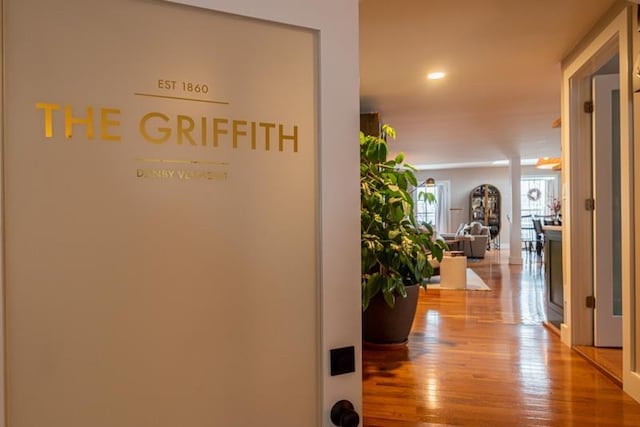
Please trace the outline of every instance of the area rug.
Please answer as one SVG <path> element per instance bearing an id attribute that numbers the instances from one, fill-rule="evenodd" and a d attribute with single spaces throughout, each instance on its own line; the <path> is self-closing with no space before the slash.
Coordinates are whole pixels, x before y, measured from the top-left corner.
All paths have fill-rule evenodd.
<path id="1" fill-rule="evenodd" d="M 427 289 L 438 289 L 461 290 L 486 291 L 492 290 L 484 282 L 474 271 L 469 268 L 466 269 L 467 283 L 467 288 L 448 288 L 440 286 L 440 276 L 433 276 L 427 284 Z"/>

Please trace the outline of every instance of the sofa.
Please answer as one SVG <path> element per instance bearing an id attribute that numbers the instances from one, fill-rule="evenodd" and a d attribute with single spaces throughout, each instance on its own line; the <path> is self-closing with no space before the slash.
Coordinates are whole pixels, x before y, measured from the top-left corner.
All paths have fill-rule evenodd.
<path id="1" fill-rule="evenodd" d="M 441 236 L 445 241 L 451 250 L 458 250 L 463 252 L 467 258 L 484 258 L 490 241 L 490 228 L 476 221 L 468 224 L 461 224 L 455 233 L 442 233 Z"/>

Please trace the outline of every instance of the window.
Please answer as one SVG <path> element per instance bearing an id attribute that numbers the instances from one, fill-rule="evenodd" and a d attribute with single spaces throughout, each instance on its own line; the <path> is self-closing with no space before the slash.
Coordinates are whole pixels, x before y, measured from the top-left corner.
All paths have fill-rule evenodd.
<path id="1" fill-rule="evenodd" d="M 554 176 L 538 176 L 534 177 L 523 177 L 521 180 L 521 230 L 523 241 L 531 241 L 535 240 L 535 234 L 532 219 L 535 217 L 549 217 L 553 214 L 550 207 L 557 194 L 557 178 Z"/>
<path id="2" fill-rule="evenodd" d="M 414 192 L 414 199 L 416 220 L 420 223 L 425 222 L 431 224 L 438 232 L 446 232 L 448 228 L 447 208 L 448 204 L 447 198 L 448 196 L 448 182 L 438 182 L 434 185 L 429 186 L 423 185 L 417 186 Z M 436 200 L 435 203 L 427 203 L 424 199 L 420 197 L 420 193 L 429 193 L 434 194 Z"/>
<path id="3" fill-rule="evenodd" d="M 424 186 L 424 185 L 416 188 L 415 194 L 416 220 L 420 223 L 426 222 L 435 227 L 436 221 L 436 207 L 437 199 L 436 190 L 437 186 Z M 427 203 L 421 196 L 422 193 L 428 193 L 433 194 L 436 198 L 436 203 Z"/>

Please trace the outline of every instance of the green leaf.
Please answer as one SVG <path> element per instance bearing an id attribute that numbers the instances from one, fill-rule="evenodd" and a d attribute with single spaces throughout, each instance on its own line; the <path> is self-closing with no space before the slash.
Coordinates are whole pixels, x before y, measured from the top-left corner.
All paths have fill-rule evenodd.
<path id="1" fill-rule="evenodd" d="M 416 187 L 418 183 L 417 184 L 417 179 L 414 174 L 409 171 L 407 171 L 404 176 L 406 177 L 406 178 L 412 186 Z"/>
<path id="2" fill-rule="evenodd" d="M 396 137 L 396 133 L 394 129 L 390 126 L 386 124 L 383 124 L 381 129 L 384 136 L 387 136 L 393 139 L 397 138 Z"/>
<path id="3" fill-rule="evenodd" d="M 394 307 L 395 303 L 395 297 L 392 292 L 383 292 L 383 294 L 385 301 L 389 306 L 390 307 Z"/>
<path id="4" fill-rule="evenodd" d="M 397 290 L 403 298 L 407 298 L 407 294 L 405 286 L 400 282 L 399 282 L 397 287 L 396 288 Z"/>
<path id="5" fill-rule="evenodd" d="M 412 204 L 404 200 L 402 202 L 402 208 L 404 215 L 408 215 L 412 213 Z"/>
<path id="6" fill-rule="evenodd" d="M 404 191 L 406 191 L 408 184 L 406 176 L 403 174 L 398 177 L 397 182 L 398 186 Z"/>
<path id="7" fill-rule="evenodd" d="M 416 268 L 419 270 L 423 270 L 427 262 L 427 258 L 425 254 L 422 252 L 418 252 L 416 256 Z"/>
<path id="8" fill-rule="evenodd" d="M 434 257 L 440 261 L 441 261 L 443 256 L 443 252 L 442 248 L 438 245 L 434 245 L 432 248 L 432 253 Z"/>
<path id="9" fill-rule="evenodd" d="M 387 202 L 389 204 L 395 204 L 401 202 L 403 202 L 403 199 L 399 197 L 390 197 Z"/>
<path id="10" fill-rule="evenodd" d="M 379 273 L 373 273 L 369 278 L 366 283 L 366 287 L 368 291 L 370 298 L 376 295 L 381 289 L 382 285 L 383 277 L 381 277 Z"/>

